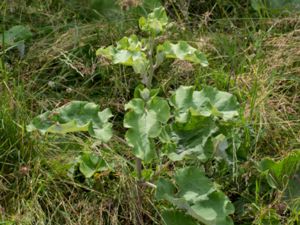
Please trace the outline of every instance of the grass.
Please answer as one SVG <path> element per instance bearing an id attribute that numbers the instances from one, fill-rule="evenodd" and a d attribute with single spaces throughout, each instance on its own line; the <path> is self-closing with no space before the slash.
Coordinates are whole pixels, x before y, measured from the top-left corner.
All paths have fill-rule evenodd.
<path id="1" fill-rule="evenodd" d="M 25 127 L 33 116 L 53 107 L 62 105 L 71 100 L 88 100 L 100 104 L 101 108 L 110 107 L 113 111 L 116 130 L 122 131 L 123 106 L 131 97 L 138 80 L 131 70 L 116 66 L 112 67 L 98 66 L 102 63 L 95 56 L 95 51 L 98 47 L 110 44 L 121 37 L 139 31 L 132 25 L 135 20 L 126 14 L 124 23 L 114 23 L 96 16 L 88 4 L 82 5 L 77 1 L 64 2 L 59 0 L 47 1 L 26 1 L 5 1 L 0 3 L 1 23 L 0 33 L 14 25 L 20 24 L 29 26 L 35 36 L 26 43 L 25 57 L 21 59 L 16 49 L 1 55 L 0 68 L 0 224 L 138 224 L 138 218 L 143 217 L 147 224 L 160 224 L 160 217 L 157 203 L 151 198 L 153 191 L 144 188 L 144 201 L 141 206 L 137 200 L 137 193 L 132 176 L 134 166 L 131 162 L 130 150 L 117 137 L 107 146 L 96 146 L 87 136 L 43 137 L 37 134 L 31 136 L 25 131 Z M 215 179 L 221 184 L 224 192 L 235 202 L 236 212 L 234 219 L 236 224 L 299 224 L 299 211 L 295 208 L 288 208 L 282 199 L 279 191 L 267 189 L 265 182 L 256 169 L 256 162 L 267 156 L 279 159 L 285 156 L 291 151 L 300 148 L 300 88 L 299 15 L 293 14 L 281 17 L 269 18 L 258 17 L 252 10 L 240 13 L 241 4 L 235 3 L 232 11 L 223 5 L 207 5 L 208 9 L 220 14 L 204 17 L 195 9 L 194 20 L 201 22 L 199 27 L 186 24 L 185 29 L 180 30 L 175 27 L 176 35 L 170 34 L 172 40 L 183 38 L 192 42 L 207 54 L 210 64 L 208 68 L 191 68 L 189 64 L 174 63 L 160 70 L 155 82 L 162 85 L 162 91 L 166 93 L 182 84 L 194 84 L 198 89 L 208 84 L 235 94 L 243 107 L 243 120 L 239 125 L 243 132 L 241 140 L 242 150 L 248 153 L 247 160 L 237 162 L 234 174 L 221 167 L 211 168 L 217 171 Z M 101 174 L 91 183 L 82 181 L 80 177 L 74 180 L 68 173 L 72 163 L 82 150 L 97 152 L 117 164 L 117 170 L 108 174 Z M 179 15 L 170 5 L 170 14 Z"/>

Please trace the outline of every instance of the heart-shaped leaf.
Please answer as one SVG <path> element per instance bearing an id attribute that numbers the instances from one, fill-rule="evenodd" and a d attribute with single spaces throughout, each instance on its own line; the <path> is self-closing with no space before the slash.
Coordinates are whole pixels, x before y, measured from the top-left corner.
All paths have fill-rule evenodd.
<path id="1" fill-rule="evenodd" d="M 101 111 L 99 110 L 99 106 L 93 103 L 82 101 L 73 101 L 68 104 L 52 111 L 46 112 L 34 118 L 31 123 L 27 127 L 27 131 L 31 132 L 35 130 L 39 130 L 43 134 L 47 133 L 51 133 L 62 134 L 73 132 L 89 132 L 90 135 L 104 142 L 109 141 L 112 136 L 112 124 L 107 121 L 112 117 L 111 111 L 108 109 Z"/>

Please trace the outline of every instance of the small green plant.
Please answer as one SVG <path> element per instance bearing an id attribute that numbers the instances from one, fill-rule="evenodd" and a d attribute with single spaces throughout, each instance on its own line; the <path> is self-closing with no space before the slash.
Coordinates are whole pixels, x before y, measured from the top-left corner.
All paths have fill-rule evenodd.
<path id="1" fill-rule="evenodd" d="M 18 48 L 19 52 L 21 57 L 23 57 L 25 53 L 25 41 L 26 41 L 32 37 L 32 33 L 31 32 L 27 27 L 21 25 L 18 25 L 11 27 L 9 30 L 5 31 L 1 34 L 0 35 L 1 40 L 0 41 L 0 47 L 2 51 L 1 54 L 5 53 L 14 48 Z"/>
<path id="2" fill-rule="evenodd" d="M 300 201 L 299 196 L 300 192 L 299 188 L 300 180 L 300 150 L 296 150 L 289 153 L 286 157 L 281 160 L 277 162 L 270 158 L 265 158 L 259 162 L 257 166 L 262 175 L 266 180 L 269 186 L 275 190 L 280 190 L 283 194 L 283 198 L 291 208 L 295 207 L 298 211 L 300 209 L 299 204 Z"/>
<path id="3" fill-rule="evenodd" d="M 127 130 L 125 136 L 127 144 L 132 148 L 132 152 L 136 159 L 137 185 L 144 184 L 156 189 L 156 200 L 167 203 L 162 211 L 162 220 L 166 225 L 183 224 L 197 224 L 201 223 L 210 225 L 225 224 L 233 224 L 230 214 L 234 213 L 234 207 L 228 198 L 205 174 L 204 163 L 216 157 L 220 158 L 230 163 L 233 156 L 226 151 L 231 147 L 228 143 L 231 128 L 239 114 L 239 104 L 234 96 L 211 87 L 206 87 L 199 91 L 195 90 L 193 86 L 182 86 L 173 91 L 170 98 L 159 97 L 159 89 L 152 89 L 155 72 L 166 59 L 175 59 L 189 61 L 195 65 L 208 66 L 207 60 L 204 54 L 184 41 L 173 43 L 166 41 L 161 43 L 161 39 L 169 25 L 167 14 L 163 7 L 156 9 L 146 17 L 139 18 L 139 26 L 147 38 L 140 38 L 135 35 L 123 38 L 114 45 L 98 49 L 96 54 L 109 60 L 114 64 L 119 64 L 132 67 L 135 73 L 141 76 L 141 84 L 136 88 L 133 99 L 128 102 L 125 106 L 124 126 Z M 112 135 L 112 124 L 108 121 L 112 116 L 109 109 L 100 111 L 98 106 L 93 103 L 74 101 L 60 108 L 43 114 L 35 118 L 27 128 L 28 131 L 38 130 L 44 133 L 52 133 L 63 134 L 71 132 L 86 132 L 99 141 L 108 143 Z M 83 154 L 79 159 L 76 165 L 84 176 L 88 178 L 93 176 L 98 171 L 105 170 L 108 166 L 101 158 L 93 154 Z M 175 164 L 175 169 L 169 173 L 165 173 L 170 163 Z M 143 169 L 151 170 L 151 174 L 144 175 Z"/>

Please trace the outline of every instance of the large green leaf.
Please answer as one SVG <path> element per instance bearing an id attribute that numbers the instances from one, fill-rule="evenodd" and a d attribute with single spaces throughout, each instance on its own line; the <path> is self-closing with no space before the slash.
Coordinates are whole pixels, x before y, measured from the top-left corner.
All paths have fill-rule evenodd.
<path id="1" fill-rule="evenodd" d="M 135 98 L 125 105 L 125 109 L 130 111 L 126 113 L 124 120 L 124 127 L 129 129 L 126 133 L 126 139 L 128 143 L 133 149 L 135 156 L 147 162 L 155 158 L 155 151 L 154 147 L 153 138 L 158 137 L 162 129 L 162 125 L 166 123 L 170 116 L 170 110 L 167 101 L 159 97 L 154 96 L 148 100 L 146 100 L 139 98 Z"/>
<path id="2" fill-rule="evenodd" d="M 99 48 L 96 53 L 96 55 L 105 57 L 106 58 L 112 61 L 113 64 L 121 64 L 127 66 L 132 66 L 135 72 L 140 74 L 144 74 L 146 71 L 149 63 L 146 55 L 142 50 L 142 41 L 141 43 L 136 35 L 132 35 L 129 37 L 125 37 L 118 41 L 116 46 L 110 46 L 106 48 Z"/>
<path id="3" fill-rule="evenodd" d="M 157 189 L 156 196 L 158 200 L 165 199 L 179 209 L 184 210 L 188 214 L 203 224 L 212 225 L 228 225 L 233 223 L 229 215 L 234 212 L 234 207 L 227 197 L 220 191 L 216 189 L 211 181 L 205 176 L 203 171 L 197 168 L 191 167 L 186 167 L 177 171 L 173 180 L 160 179 L 157 184 Z"/>
<path id="4" fill-rule="evenodd" d="M 27 126 L 27 130 L 30 132 L 35 130 L 39 130 L 43 134 L 47 133 L 52 133 L 63 134 L 71 132 L 80 132 L 84 131 L 88 132 L 93 137 L 105 142 L 109 141 L 112 136 L 112 124 L 107 121 L 112 117 L 111 111 L 108 109 L 101 111 L 99 110 L 99 106 L 93 103 L 82 101 L 73 101 L 68 104 L 52 111 L 46 112 L 34 118 L 31 123 Z"/>
<path id="5" fill-rule="evenodd" d="M 186 123 L 181 123 L 177 122 L 164 129 L 160 136 L 161 140 L 164 144 L 164 153 L 173 161 L 178 161 L 188 157 L 204 161 L 211 157 L 213 150 L 213 144 L 211 138 L 213 134 L 217 131 L 217 127 L 214 120 L 210 117 L 196 116 L 191 116 Z"/>
<path id="6" fill-rule="evenodd" d="M 165 225 L 199 225 L 191 216 L 187 215 L 181 211 L 177 210 L 166 210 L 162 212 L 163 221 Z"/>
<path id="7" fill-rule="evenodd" d="M 176 44 L 172 44 L 171 42 L 167 41 L 162 44 L 163 45 L 158 45 L 157 48 L 157 57 L 164 57 L 168 58 L 184 60 L 189 61 L 193 63 L 202 65 L 203 67 L 208 66 L 208 62 L 204 54 L 195 48 L 194 48 L 184 41 L 180 41 Z"/>
<path id="8" fill-rule="evenodd" d="M 208 86 L 201 91 L 194 91 L 193 87 L 189 86 L 182 86 L 177 89 L 171 98 L 171 105 L 175 108 L 174 112 L 175 116 L 175 122 L 171 125 L 166 126 L 161 133 L 160 138 L 164 144 L 163 148 L 166 155 L 173 161 L 178 161 L 188 157 L 191 158 L 197 158 L 204 161 L 211 157 L 213 153 L 229 161 L 226 152 L 228 145 L 226 145 L 226 138 L 223 134 L 223 138 L 221 141 L 221 136 L 213 137 L 220 128 L 216 125 L 216 118 L 220 118 L 226 120 L 232 119 L 238 115 L 238 104 L 235 98 L 230 93 L 222 92 Z"/>
<path id="9" fill-rule="evenodd" d="M 190 114 L 191 115 L 212 116 L 216 117 L 221 118 L 226 121 L 234 119 L 238 114 L 239 105 L 235 97 L 231 94 L 223 91 L 219 91 L 215 88 L 211 87 L 205 87 L 200 91 L 194 91 L 192 86 L 182 86 L 176 90 L 171 99 L 171 103 L 175 108 L 175 112 L 176 120 L 180 122 L 186 122 Z"/>
<path id="10" fill-rule="evenodd" d="M 165 31 L 166 27 L 168 23 L 168 18 L 165 9 L 162 7 L 157 7 L 159 8 L 155 8 L 152 13 L 148 14 L 147 18 L 143 17 L 142 16 L 139 20 L 139 26 L 141 30 L 146 32 L 154 36 L 159 34 Z"/>

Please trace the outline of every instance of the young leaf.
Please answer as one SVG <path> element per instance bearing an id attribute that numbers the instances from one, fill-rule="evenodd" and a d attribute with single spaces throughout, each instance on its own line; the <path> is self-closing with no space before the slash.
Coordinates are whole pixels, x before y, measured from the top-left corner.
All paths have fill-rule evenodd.
<path id="1" fill-rule="evenodd" d="M 163 57 L 167 58 L 185 60 L 196 64 L 200 64 L 200 65 L 205 67 L 208 66 L 208 62 L 204 54 L 195 48 L 194 48 L 184 41 L 181 41 L 176 44 L 173 44 L 168 41 L 167 41 L 161 45 L 157 45 L 157 57 Z M 158 60 L 161 61 L 161 60 L 162 59 Z"/>
<path id="2" fill-rule="evenodd" d="M 147 162 L 155 158 L 155 151 L 154 147 L 153 138 L 158 137 L 160 133 L 162 128 L 162 124 L 165 124 L 168 120 L 170 116 L 170 110 L 167 101 L 161 98 L 154 96 L 147 101 L 139 98 L 135 98 L 125 105 L 125 109 L 130 111 L 126 113 L 124 120 L 124 127 L 129 129 L 126 133 L 126 139 L 128 143 L 133 149 L 135 156 Z"/>
<path id="3" fill-rule="evenodd" d="M 162 179 L 160 179 L 157 185 L 157 191 L 156 196 L 159 200 L 164 199 L 168 201 L 178 208 L 178 209 L 185 210 L 187 214 L 191 216 L 200 222 L 207 225 L 232 225 L 233 223 L 229 215 L 234 212 L 234 207 L 227 197 L 220 191 L 215 188 L 212 182 L 205 176 L 203 171 L 197 168 L 191 167 L 186 167 L 177 171 L 173 181 Z"/>
<path id="4" fill-rule="evenodd" d="M 221 118 L 226 121 L 234 119 L 238 114 L 239 105 L 235 97 L 231 94 L 226 92 L 220 91 L 212 87 L 205 87 L 200 91 L 193 91 L 192 87 L 181 86 L 180 88 L 176 90 L 171 99 L 171 103 L 175 108 L 176 120 L 180 122 L 186 122 L 189 115 L 199 115 L 208 117 L 212 116 Z"/>
<path id="5" fill-rule="evenodd" d="M 132 66 L 135 72 L 139 74 L 144 74 L 146 71 L 149 63 L 146 55 L 142 50 L 142 43 L 141 43 L 136 35 L 132 35 L 129 37 L 125 37 L 118 41 L 116 47 L 112 46 L 110 46 L 106 48 L 101 48 L 97 50 L 96 55 L 100 55 L 112 61 L 113 64 L 121 64 L 127 66 Z"/>
<path id="6" fill-rule="evenodd" d="M 104 142 L 109 141 L 112 136 L 112 124 L 107 121 L 112 117 L 111 111 L 108 109 L 101 111 L 99 110 L 99 106 L 93 103 L 82 101 L 73 101 L 68 104 L 52 111 L 46 112 L 34 118 L 31 123 L 27 127 L 27 131 L 31 132 L 35 130 L 39 130 L 42 134 L 48 133 L 52 133 L 63 134 L 73 132 L 82 132 L 84 131 L 89 132 L 90 135 Z"/>
<path id="7" fill-rule="evenodd" d="M 300 209 L 300 193 L 299 189 L 300 181 L 300 150 L 295 150 L 287 155 L 286 157 L 281 160 L 277 162 L 270 158 L 266 158 L 262 160 L 262 161 L 258 163 L 258 168 L 266 177 L 266 179 L 270 187 L 284 191 L 284 197 L 287 202 L 294 207 Z"/>
<path id="8" fill-rule="evenodd" d="M 79 169 L 80 171 L 86 178 L 90 178 L 91 177 L 97 172 L 108 170 L 109 168 L 106 162 L 99 156 L 93 153 L 83 153 L 83 154 L 79 159 Z"/>
<path id="9" fill-rule="evenodd" d="M 143 17 L 142 16 L 139 20 L 139 26 L 141 30 L 146 32 L 154 36 L 158 35 L 165 31 L 166 27 L 168 23 L 168 18 L 165 9 L 162 7 L 158 7 L 153 10 L 153 12 L 148 15 L 147 18 Z"/>
<path id="10" fill-rule="evenodd" d="M 290 177 L 294 175 L 299 168 L 300 170 L 300 150 L 297 150 L 292 152 L 287 156 L 283 159 L 277 162 L 272 159 L 268 158 L 263 159 L 258 165 L 258 169 L 263 172 L 266 172 L 274 178 L 278 184 L 277 188 L 283 188 Z"/>

